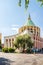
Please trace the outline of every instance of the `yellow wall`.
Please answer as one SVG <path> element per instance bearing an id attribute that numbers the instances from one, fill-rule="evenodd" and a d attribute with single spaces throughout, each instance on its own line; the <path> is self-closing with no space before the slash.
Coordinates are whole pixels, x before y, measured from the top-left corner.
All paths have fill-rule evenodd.
<path id="1" fill-rule="evenodd" d="M 20 33 L 27 29 L 28 30 L 32 33 L 38 36 L 40 36 L 40 28 L 35 26 L 24 26 L 19 29 L 19 33 Z"/>

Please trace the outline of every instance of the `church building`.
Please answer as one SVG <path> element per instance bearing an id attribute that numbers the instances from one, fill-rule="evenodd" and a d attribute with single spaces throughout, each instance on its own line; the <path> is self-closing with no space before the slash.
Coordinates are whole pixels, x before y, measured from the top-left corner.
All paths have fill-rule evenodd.
<path id="1" fill-rule="evenodd" d="M 31 19 L 30 14 L 27 20 L 24 25 L 20 28 L 19 29 L 19 30 L 17 35 L 5 36 L 4 39 L 4 47 L 11 48 L 15 47 L 14 46 L 14 44 L 13 43 L 16 37 L 16 36 L 25 34 L 29 34 L 33 40 L 34 42 L 34 48 L 37 49 L 42 49 L 43 47 L 43 38 L 40 37 L 40 28 L 34 24 L 32 20 Z"/>

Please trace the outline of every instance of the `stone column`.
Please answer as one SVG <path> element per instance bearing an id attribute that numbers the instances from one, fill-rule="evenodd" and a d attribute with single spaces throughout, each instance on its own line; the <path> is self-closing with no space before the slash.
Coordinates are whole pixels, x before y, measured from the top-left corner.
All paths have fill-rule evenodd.
<path id="1" fill-rule="evenodd" d="M 6 39 L 4 37 L 4 47 L 6 47 Z"/>
<path id="2" fill-rule="evenodd" d="M 11 48 L 13 48 L 12 39 L 11 37 Z"/>
<path id="3" fill-rule="evenodd" d="M 8 48 L 10 48 L 9 38 L 8 41 Z"/>
<path id="4" fill-rule="evenodd" d="M 8 42 L 7 44 L 6 39 L 4 39 L 4 48 L 8 48 Z"/>

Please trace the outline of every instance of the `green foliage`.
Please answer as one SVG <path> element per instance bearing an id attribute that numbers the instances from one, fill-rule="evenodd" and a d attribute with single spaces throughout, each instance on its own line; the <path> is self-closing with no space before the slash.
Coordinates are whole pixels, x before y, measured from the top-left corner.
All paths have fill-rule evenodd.
<path id="1" fill-rule="evenodd" d="M 1 45 L 1 41 L 0 39 L 0 43 Z"/>
<path id="2" fill-rule="evenodd" d="M 18 38 L 17 36 L 14 43 L 15 47 L 20 48 L 18 47 L 22 46 L 23 41 L 23 37 L 22 36 L 18 36 Z"/>
<path id="3" fill-rule="evenodd" d="M 25 8 L 27 9 L 29 4 L 29 0 L 25 0 Z"/>
<path id="4" fill-rule="evenodd" d="M 1 49 L 2 49 L 1 45 L 0 48 Z"/>
<path id="5" fill-rule="evenodd" d="M 28 47 L 26 50 L 26 53 L 34 53 L 31 48 Z"/>
<path id="6" fill-rule="evenodd" d="M 8 48 L 3 48 L 2 51 L 8 53 Z"/>
<path id="7" fill-rule="evenodd" d="M 11 53 L 15 51 L 15 49 L 11 48 L 3 48 L 2 51 L 6 53 L 11 52 Z"/>
<path id="8" fill-rule="evenodd" d="M 16 48 L 20 48 L 20 47 L 24 49 L 25 49 L 25 45 L 27 45 L 27 47 L 32 48 L 33 44 L 31 38 L 28 34 L 24 34 L 26 35 L 21 35 L 17 37 L 16 38 L 14 44 Z"/>
<path id="9" fill-rule="evenodd" d="M 41 7 L 43 4 L 43 0 L 36 0 L 41 3 Z"/>
<path id="10" fill-rule="evenodd" d="M 1 43 L 1 39 L 0 42 L 0 49 L 2 49 Z"/>
<path id="11" fill-rule="evenodd" d="M 31 53 L 31 49 L 29 47 L 26 49 L 26 53 Z"/>
<path id="12" fill-rule="evenodd" d="M 31 37 L 27 34 L 26 34 L 22 37 L 24 37 L 24 43 L 27 44 L 28 47 L 31 48 L 33 48 L 31 47 L 35 44 L 32 43 Z"/>
<path id="13" fill-rule="evenodd" d="M 12 53 L 13 52 L 16 50 L 12 48 L 9 48 L 8 51 Z"/>
<path id="14" fill-rule="evenodd" d="M 18 5 L 21 6 L 21 0 L 19 0 L 19 1 Z"/>
<path id="15" fill-rule="evenodd" d="M 27 9 L 29 4 L 29 0 L 25 0 L 25 9 Z M 19 6 L 21 6 L 22 0 L 19 0 Z"/>
<path id="16" fill-rule="evenodd" d="M 25 9 L 27 10 L 30 0 L 25 0 Z M 43 4 L 43 0 L 38 0 L 36 1 L 41 2 L 41 7 Z M 19 0 L 19 5 L 20 7 L 23 0 Z"/>

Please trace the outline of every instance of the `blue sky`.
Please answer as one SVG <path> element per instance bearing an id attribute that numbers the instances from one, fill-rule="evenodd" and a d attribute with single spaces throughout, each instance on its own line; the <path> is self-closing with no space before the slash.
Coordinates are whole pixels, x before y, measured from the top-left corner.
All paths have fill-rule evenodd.
<path id="1" fill-rule="evenodd" d="M 37 0 L 30 0 L 30 2 L 29 7 L 27 11 L 25 11 L 24 4 L 23 2 L 25 1 L 22 1 L 22 7 L 19 7 L 18 4 L 18 0 L 17 1 L 15 0 L 0 0 L 0 31 L 2 34 L 3 39 L 2 37 L 3 40 L 4 38 L 4 36 L 16 34 L 18 30 L 18 28 L 20 28 L 23 24 L 24 26 L 24 24 L 27 20 L 29 13 L 30 13 L 32 21 L 36 24 L 35 25 L 40 27 L 41 31 L 41 35 L 43 38 L 43 5 L 41 8 L 40 3 L 37 2 Z"/>

